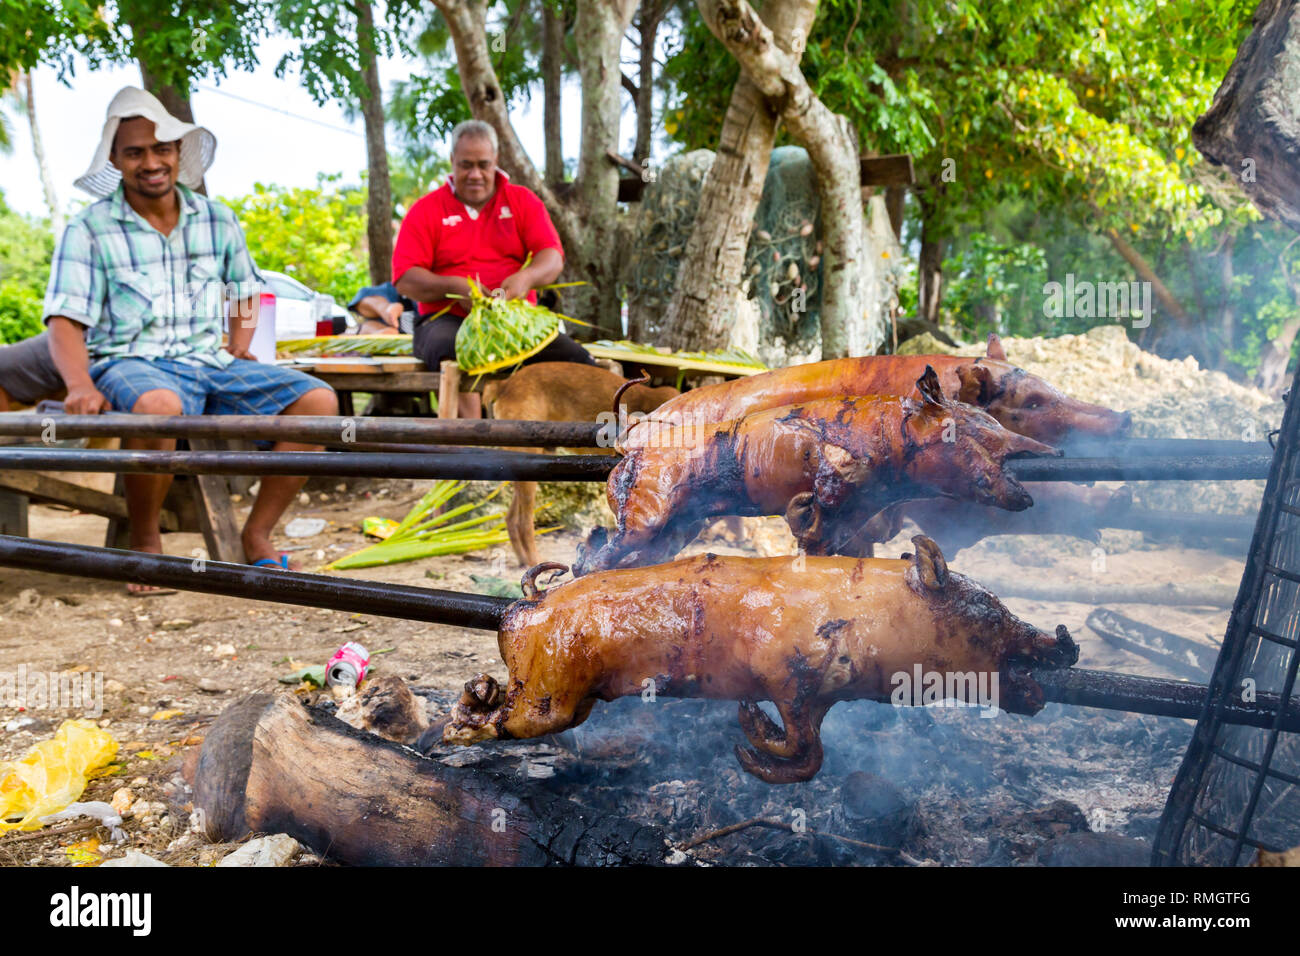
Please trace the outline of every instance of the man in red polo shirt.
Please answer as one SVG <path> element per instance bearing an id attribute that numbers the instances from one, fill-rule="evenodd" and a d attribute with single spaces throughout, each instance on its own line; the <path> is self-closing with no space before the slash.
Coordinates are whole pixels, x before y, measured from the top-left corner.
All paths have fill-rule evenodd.
<path id="1" fill-rule="evenodd" d="M 403 220 L 393 253 L 393 279 L 400 294 L 417 302 L 419 317 L 414 332 L 414 352 L 431 370 L 455 356 L 454 338 L 468 309 L 464 297 L 469 295 L 468 277 L 485 290 L 501 289 L 507 299 L 524 298 L 536 303 L 535 289 L 555 281 L 563 267 L 563 252 L 559 236 L 541 200 L 528 188 L 510 183 L 507 173 L 497 168 L 497 135 L 491 124 L 469 120 L 456 126 L 452 133 L 452 177 L 447 183 L 416 202 Z M 561 361 L 595 364 L 589 353 L 567 335 L 562 334 L 526 362 Z M 446 312 L 436 319 L 428 318 L 446 308 Z"/>

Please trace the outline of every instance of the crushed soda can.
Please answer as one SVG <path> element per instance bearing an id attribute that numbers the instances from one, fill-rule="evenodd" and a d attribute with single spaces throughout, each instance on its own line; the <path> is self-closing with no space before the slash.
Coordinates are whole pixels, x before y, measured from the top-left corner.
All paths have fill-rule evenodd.
<path id="1" fill-rule="evenodd" d="M 329 686 L 355 687 L 365 679 L 370 661 L 369 651 L 362 645 L 355 642 L 347 642 L 336 651 L 328 663 L 326 669 L 326 681 Z"/>

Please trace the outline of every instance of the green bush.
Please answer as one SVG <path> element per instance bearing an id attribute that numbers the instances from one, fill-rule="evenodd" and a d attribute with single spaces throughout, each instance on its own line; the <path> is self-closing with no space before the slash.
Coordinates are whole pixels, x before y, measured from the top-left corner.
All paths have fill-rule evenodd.
<path id="1" fill-rule="evenodd" d="M 369 285 L 368 261 L 365 249 L 366 225 L 366 194 L 357 187 L 327 188 L 340 177 L 321 175 L 316 188 L 295 188 L 257 183 L 252 194 L 220 199 L 234 211 L 243 229 L 251 255 L 259 268 L 286 273 L 318 292 L 332 296 L 344 304 L 363 286 Z"/>
<path id="2" fill-rule="evenodd" d="M 41 320 L 43 298 L 53 251 L 54 239 L 47 222 L 24 216 L 9 208 L 0 192 L 0 343 L 12 343 L 39 333 L 43 328 Z"/>
<path id="3" fill-rule="evenodd" d="M 42 315 L 43 295 L 32 290 L 13 279 L 0 280 L 0 343 L 9 344 L 34 336 L 43 330 Z"/>

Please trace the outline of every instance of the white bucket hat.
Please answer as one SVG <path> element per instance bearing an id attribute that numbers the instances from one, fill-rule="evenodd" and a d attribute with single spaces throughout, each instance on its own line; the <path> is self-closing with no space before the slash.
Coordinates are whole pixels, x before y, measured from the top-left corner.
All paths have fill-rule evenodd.
<path id="1" fill-rule="evenodd" d="M 115 95 L 108 108 L 101 140 L 90 168 L 75 181 L 75 185 L 98 198 L 106 197 L 114 191 L 121 179 L 121 173 L 110 163 L 109 156 L 117 129 L 123 119 L 138 117 L 147 118 L 155 124 L 158 140 L 162 142 L 181 141 L 178 180 L 187 187 L 196 188 L 202 183 L 204 174 L 214 160 L 216 137 L 206 128 L 182 121 L 169 114 L 157 98 L 145 90 L 126 86 Z"/>

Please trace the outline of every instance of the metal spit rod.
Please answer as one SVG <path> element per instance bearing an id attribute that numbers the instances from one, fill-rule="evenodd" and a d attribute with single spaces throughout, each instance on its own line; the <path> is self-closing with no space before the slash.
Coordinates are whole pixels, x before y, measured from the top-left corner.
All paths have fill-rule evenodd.
<path id="1" fill-rule="evenodd" d="M 0 448 L 0 470 L 25 470 L 168 474 L 285 475 L 347 477 L 434 478 L 561 481 L 604 481 L 618 460 L 609 455 L 549 455 L 483 450 L 473 454 L 453 453 L 418 454 L 390 453 L 198 451 L 145 451 L 49 448 L 21 446 Z M 1241 480 L 1267 478 L 1271 459 L 1264 456 L 1206 456 L 1191 458 L 1053 458 L 1019 459 L 1008 462 L 1005 469 L 1021 481 Z"/>
<path id="2" fill-rule="evenodd" d="M 612 427 L 593 422 L 522 421 L 487 419 L 438 419 L 402 417 L 242 415 L 214 416 L 170 416 L 112 413 L 100 415 L 52 415 L 26 414 L 0 415 L 0 436 L 55 440 L 100 437 L 286 441 L 308 444 L 324 444 L 346 442 L 438 444 L 539 447 L 604 447 L 612 444 L 608 436 L 601 445 L 601 431 L 612 431 Z"/>
<path id="3" fill-rule="evenodd" d="M 612 423 L 419 418 L 408 417 L 241 415 L 217 416 L 165 416 L 110 413 L 99 415 L 31 414 L 0 414 L 0 445 L 10 444 L 5 438 L 32 438 L 54 440 L 102 437 L 272 441 L 288 441 L 309 444 L 367 443 L 586 448 L 612 446 Z M 1137 457 L 1199 458 L 1206 457 L 1272 457 L 1272 449 L 1267 443 L 1225 440 L 1144 438 L 1108 439 L 1080 435 L 1066 439 L 1061 446 L 1073 458 L 1090 457 L 1125 460 Z"/>
<path id="4" fill-rule="evenodd" d="M 20 470 L 165 474 L 182 475 L 285 475 L 341 477 L 432 478 L 484 480 L 604 481 L 616 460 L 606 455 L 546 455 L 485 449 L 469 454 L 462 452 L 423 454 L 381 452 L 133 451 L 31 448 L 0 448 L 0 470 Z"/>
<path id="5" fill-rule="evenodd" d="M 245 565 L 50 542 L 0 534 L 0 566 L 156 586 L 490 630 L 496 630 L 509 599 L 316 574 L 249 567 Z M 1074 668 L 1060 671 L 1036 670 L 1032 674 L 1044 688 L 1046 700 L 1089 707 L 1185 718 L 1198 718 L 1205 704 L 1209 688 L 1200 684 Z M 1259 727 L 1272 727 L 1279 704 L 1277 695 L 1261 694 L 1254 703 L 1233 704 L 1224 711 L 1224 721 Z M 1281 722 L 1282 730 L 1300 732 L 1300 701 L 1291 700 Z"/>

